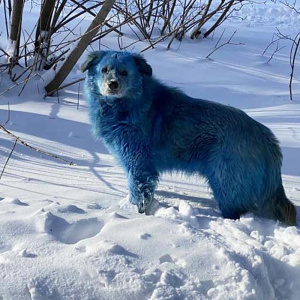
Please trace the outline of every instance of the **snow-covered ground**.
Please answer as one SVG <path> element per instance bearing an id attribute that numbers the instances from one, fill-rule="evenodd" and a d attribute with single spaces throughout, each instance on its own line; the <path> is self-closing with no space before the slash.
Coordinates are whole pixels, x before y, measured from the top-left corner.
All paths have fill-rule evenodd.
<path id="1" fill-rule="evenodd" d="M 0 124 L 4 124 L 8 118 L 8 101 L 10 105 L 10 118 L 6 128 L 32 145 L 75 162 L 78 166 L 70 166 L 32 151 L 18 143 L 0 181 L 0 299 L 16 300 L 29 299 L 41 300 L 48 299 L 217 299 L 300 300 L 300 240 L 299 227 L 285 227 L 271 220 L 260 219 L 249 214 L 236 221 L 222 219 L 206 183 L 199 177 L 164 176 L 159 185 L 152 216 L 139 215 L 127 200 L 126 179 L 124 173 L 101 143 L 92 139 L 89 129 L 86 104 L 82 96 L 82 84 L 69 87 L 57 97 L 43 99 L 42 91 L 43 81 L 35 77 L 28 85 L 20 97 L 16 96 L 19 90 L 13 89 L 0 97 Z M 204 59 L 213 49 L 223 29 L 218 29 L 213 39 L 197 41 L 187 40 L 173 45 L 172 50 L 166 52 L 164 43 L 144 53 L 153 68 L 155 76 L 168 84 L 179 87 L 190 95 L 219 102 L 241 108 L 254 118 L 271 128 L 280 141 L 284 155 L 283 168 L 284 187 L 289 198 L 300 207 L 300 65 L 297 66 L 294 83 L 294 102 L 289 101 L 288 85 L 289 77 L 289 50 L 288 46 L 274 56 L 271 62 L 267 62 L 274 49 L 261 56 L 277 26 L 286 32 L 299 28 L 300 19 L 280 4 L 269 1 L 267 5 L 246 7 L 237 14 L 249 16 L 244 20 L 232 19 L 222 26 L 226 29 L 222 42 L 226 41 L 236 29 L 234 41 L 245 45 L 225 46 L 213 54 L 209 59 Z M 0 169 L 1 171 L 13 146 L 12 138 L 0 131 Z M 118 49 L 116 38 L 112 35 L 101 42 L 110 49 Z M 0 92 L 12 85 L 5 76 L 1 75 Z M 79 63 L 66 81 L 81 77 Z M 127 45 L 133 41 L 134 35 L 127 34 L 122 41 Z M 140 43 L 128 49 L 136 52 L 148 44 Z M 1 45 L 6 44 L 2 35 L 0 41 Z M 34 16 L 28 15 L 28 23 Z"/>

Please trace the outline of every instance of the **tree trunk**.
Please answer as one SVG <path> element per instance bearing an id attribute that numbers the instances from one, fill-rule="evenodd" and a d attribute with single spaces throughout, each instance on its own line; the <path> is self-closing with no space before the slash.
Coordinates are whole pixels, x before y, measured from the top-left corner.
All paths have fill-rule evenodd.
<path id="1" fill-rule="evenodd" d="M 195 39 L 197 39 L 201 33 L 201 27 L 202 27 L 204 23 L 208 12 L 212 3 L 212 0 L 209 0 L 207 4 L 206 5 L 204 12 L 199 22 L 199 23 L 191 35 L 191 39 L 197 38 Z"/>
<path id="2" fill-rule="evenodd" d="M 170 24 L 171 18 L 173 15 L 173 11 L 174 13 L 175 6 L 177 2 L 176 0 L 173 0 L 171 10 L 167 12 L 169 13 L 168 16 L 167 20 L 165 22 L 161 31 L 161 35 L 164 35 L 164 33 L 166 29 L 169 25 L 170 28 Z"/>
<path id="3" fill-rule="evenodd" d="M 106 0 L 98 13 L 85 33 L 77 43 L 77 44 L 70 53 L 61 66 L 58 70 L 54 78 L 45 88 L 48 94 L 53 94 L 59 87 L 68 75 L 78 60 L 92 40 L 93 38 L 99 30 L 101 26 L 104 22 L 114 3 L 114 0 Z"/>
<path id="4" fill-rule="evenodd" d="M 51 35 L 49 31 L 52 17 L 55 6 L 56 1 L 54 0 L 44 0 L 42 5 L 40 14 L 37 26 L 35 40 L 35 52 L 37 56 L 36 60 L 40 60 L 36 67 L 37 70 L 41 70 L 44 66 L 47 55 L 48 50 L 50 45 L 49 46 Z"/>
<path id="5" fill-rule="evenodd" d="M 229 10 L 232 6 L 233 5 L 235 0 L 231 0 L 227 5 L 223 12 L 219 18 L 211 28 L 206 32 L 205 32 L 204 36 L 205 38 L 209 36 L 220 24 L 226 16 Z"/>
<path id="6" fill-rule="evenodd" d="M 14 0 L 13 2 L 13 6 L 11 16 L 11 26 L 9 38 L 10 38 L 10 44 L 8 48 L 8 52 L 10 56 L 9 59 L 15 61 L 19 60 L 18 59 L 19 50 L 20 36 L 21 30 L 22 16 L 24 4 L 24 0 Z"/>

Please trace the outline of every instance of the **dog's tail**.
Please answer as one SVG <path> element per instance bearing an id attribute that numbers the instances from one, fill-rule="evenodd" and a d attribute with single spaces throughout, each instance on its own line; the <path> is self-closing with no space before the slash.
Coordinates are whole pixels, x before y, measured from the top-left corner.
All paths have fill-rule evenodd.
<path id="1" fill-rule="evenodd" d="M 286 196 L 283 188 L 282 185 L 277 189 L 277 192 L 275 196 L 276 198 L 274 203 L 273 212 L 274 218 L 275 218 L 281 222 L 289 226 L 296 226 L 297 224 L 297 220 L 296 222 L 297 216 L 296 208 L 293 204 Z"/>

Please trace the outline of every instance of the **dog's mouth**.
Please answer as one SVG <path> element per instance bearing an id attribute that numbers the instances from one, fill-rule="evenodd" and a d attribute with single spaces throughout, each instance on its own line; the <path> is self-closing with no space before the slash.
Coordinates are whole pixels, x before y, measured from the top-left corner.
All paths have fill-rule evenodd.
<path id="1" fill-rule="evenodd" d="M 108 95 L 118 95 L 119 94 L 119 90 L 109 90 L 107 91 Z"/>
<path id="2" fill-rule="evenodd" d="M 100 86 L 100 91 L 103 96 L 109 96 L 122 97 L 123 95 L 123 91 L 119 83 L 111 84 L 110 82 L 109 84 L 105 83 Z"/>
<path id="3" fill-rule="evenodd" d="M 108 96 L 122 97 L 123 95 L 120 90 L 108 90 L 106 94 Z"/>

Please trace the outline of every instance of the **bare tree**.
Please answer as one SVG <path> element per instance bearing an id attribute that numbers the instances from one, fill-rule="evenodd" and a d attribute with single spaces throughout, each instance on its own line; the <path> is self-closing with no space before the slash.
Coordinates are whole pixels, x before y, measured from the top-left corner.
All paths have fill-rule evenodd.
<path id="1" fill-rule="evenodd" d="M 125 49 L 142 40 L 150 44 L 141 51 L 153 48 L 157 44 L 169 38 L 168 50 L 176 39 L 180 41 L 189 33 L 190 38 L 198 38 L 203 35 L 207 36 L 223 23 L 234 11 L 251 2 L 251 0 L 157 0 L 122 0 L 114 1 L 108 0 L 104 1 L 74 0 L 42 0 L 39 18 L 32 31 L 21 30 L 22 15 L 24 0 L 2 0 L 7 34 L 11 33 L 12 41 L 7 49 L 0 48 L 0 57 L 5 56 L 14 62 L 0 63 L 0 73 L 8 69 L 14 85 L 5 91 L 0 93 L 4 93 L 14 87 L 22 85 L 20 94 L 32 78 L 34 78 L 37 70 L 54 68 L 56 76 L 46 87 L 47 95 L 51 94 L 58 89 L 88 45 L 100 40 L 112 32 L 116 32 L 120 49 Z M 127 45 L 122 42 L 122 28 L 125 24 L 133 31 L 137 38 L 133 43 Z M 86 15 L 93 16 L 94 20 L 88 30 L 81 36 L 77 36 L 78 28 Z M 16 62 L 23 68 L 12 72 Z M 209 29 L 205 34 L 204 27 L 210 23 Z M 56 36 L 62 36 L 62 32 L 64 37 L 57 42 Z M 107 19 L 108 11 L 112 12 Z M 57 62 L 61 62 L 61 66 L 58 66 Z"/>
<path id="2" fill-rule="evenodd" d="M 131 1 L 122 1 L 114 6 L 122 16 L 127 18 L 132 15 L 138 12 L 140 18 L 133 18 L 131 22 L 133 26 L 131 27 L 133 31 L 137 30 L 142 34 L 143 38 L 152 44 L 165 39 L 165 37 L 172 37 L 168 47 L 169 48 L 174 39 L 181 41 L 186 34 L 192 29 L 191 38 L 194 39 L 199 37 L 203 26 L 210 20 L 210 28 L 205 32 L 204 37 L 207 37 L 231 15 L 233 11 L 240 9 L 244 4 L 251 3 L 251 0 L 223 0 L 215 1 L 209 0 L 205 1 L 191 0 L 151 0 L 146 2 L 143 0 L 133 0 Z M 152 38 L 153 27 L 160 28 L 160 32 L 161 36 L 154 40 Z"/>
<path id="3" fill-rule="evenodd" d="M 198 24 L 194 29 L 191 35 L 191 39 L 198 38 L 201 32 L 201 29 L 206 20 L 206 17 L 211 7 L 212 1 L 213 0 L 208 0 L 208 3 L 207 3 L 201 19 Z"/>
<path id="4" fill-rule="evenodd" d="M 292 102 L 293 98 L 293 87 L 292 89 L 294 76 L 295 71 L 296 61 L 300 44 L 300 32 L 297 33 L 294 37 L 286 34 L 283 34 L 277 27 L 277 32 L 273 34 L 272 40 L 265 49 L 261 55 L 265 55 L 267 52 L 271 47 L 271 46 L 276 45 L 275 49 L 272 53 L 270 57 L 267 62 L 268 63 L 272 60 L 275 54 L 284 48 L 285 48 L 285 46 L 279 47 L 279 42 L 286 41 L 291 43 L 289 62 L 290 63 L 289 90 L 290 99 Z M 286 3 L 282 3 L 285 4 L 286 6 Z M 292 10 L 296 11 L 295 9 Z"/>
<path id="5" fill-rule="evenodd" d="M 9 44 L 10 42 L 9 48 L 7 52 L 9 55 L 9 59 L 13 64 L 18 60 L 19 48 L 21 32 L 22 16 L 24 4 L 24 0 L 14 0 L 11 15 L 11 23 L 9 39 L 10 38 Z"/>
<path id="6" fill-rule="evenodd" d="M 289 86 L 290 96 L 290 100 L 293 100 L 292 88 L 295 65 L 296 57 L 297 56 L 300 43 L 300 34 L 299 32 L 295 38 L 294 37 L 294 42 L 292 45 L 292 46 L 290 54 L 290 62 L 291 70 Z"/>
<path id="7" fill-rule="evenodd" d="M 60 1 L 50 0 L 44 0 L 42 4 L 42 5 L 38 22 L 36 30 L 35 43 L 34 41 L 35 48 L 36 58 L 40 62 L 36 65 L 36 69 L 40 70 L 44 67 L 46 58 L 49 50 L 51 37 L 50 28 L 51 22 L 55 7 L 55 3 Z"/>
<path id="8" fill-rule="evenodd" d="M 92 40 L 93 38 L 99 30 L 101 26 L 104 22 L 114 3 L 114 0 L 106 0 L 98 13 L 87 30 L 67 57 L 62 65 L 58 70 L 54 78 L 45 88 L 48 94 L 54 93 L 65 79 L 78 60 Z"/>
<path id="9" fill-rule="evenodd" d="M 205 32 L 204 37 L 208 37 L 221 23 L 225 18 L 231 8 L 235 3 L 236 1 L 234 0 L 232 0 L 224 4 L 225 1 L 221 1 L 221 3 L 219 7 L 220 10 L 222 10 L 222 12 L 220 16 L 210 29 Z M 241 0 L 240 2 L 242 2 Z"/>

